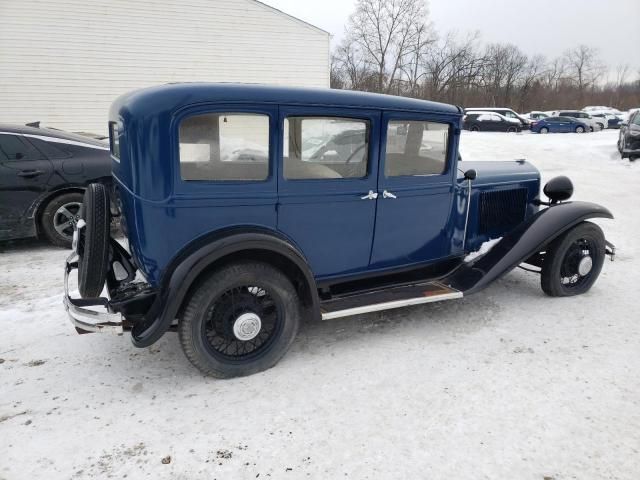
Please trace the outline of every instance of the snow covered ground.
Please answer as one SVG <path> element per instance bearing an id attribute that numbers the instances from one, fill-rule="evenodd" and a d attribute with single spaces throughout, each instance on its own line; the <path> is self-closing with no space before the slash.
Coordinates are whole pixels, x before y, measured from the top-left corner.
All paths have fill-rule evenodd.
<path id="1" fill-rule="evenodd" d="M 616 263 L 606 262 L 600 280 L 586 296 L 558 299 L 544 297 L 536 275 L 516 270 L 484 292 L 464 299 L 304 326 L 291 351 L 278 366 L 263 374 L 221 382 L 201 376 L 186 360 L 173 333 L 149 349 L 136 350 L 126 337 L 75 334 L 61 306 L 62 263 L 67 253 L 30 240 L 0 247 L 0 479 L 136 478 L 179 479 L 427 478 L 432 479 L 637 479 L 640 473 L 640 314 L 636 299 L 640 277 L 640 226 L 639 203 L 640 165 L 620 160 L 615 147 L 617 131 L 556 135 L 463 133 L 462 146 L 466 159 L 506 160 L 525 157 L 540 168 L 545 180 L 562 173 L 574 179 L 577 199 L 600 202 L 614 211 L 616 220 L 599 222 L 619 249 Z"/>

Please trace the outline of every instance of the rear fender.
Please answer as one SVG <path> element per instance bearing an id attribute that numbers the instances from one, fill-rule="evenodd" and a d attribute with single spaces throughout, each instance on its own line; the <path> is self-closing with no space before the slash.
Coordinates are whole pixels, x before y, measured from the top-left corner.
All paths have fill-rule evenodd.
<path id="1" fill-rule="evenodd" d="M 546 246 L 556 238 L 579 223 L 590 218 L 613 218 L 611 212 L 602 206 L 587 202 L 568 202 L 555 205 L 540 211 L 522 223 L 506 235 L 486 254 L 473 261 L 462 266 L 443 281 L 466 294 L 474 293 L 485 287 L 534 255 L 544 250 Z"/>
<path id="2" fill-rule="evenodd" d="M 219 233 L 212 237 L 202 239 L 177 256 L 168 269 L 161 283 L 160 293 L 143 321 L 135 325 L 132 330 L 132 341 L 136 347 L 146 347 L 156 342 L 170 328 L 191 288 L 204 271 L 227 256 L 244 251 L 262 251 L 285 258 L 299 269 L 310 291 L 310 307 L 313 312 L 319 312 L 319 301 L 314 277 L 304 257 L 291 243 L 272 232 L 259 229 L 231 229 L 231 231 Z"/>

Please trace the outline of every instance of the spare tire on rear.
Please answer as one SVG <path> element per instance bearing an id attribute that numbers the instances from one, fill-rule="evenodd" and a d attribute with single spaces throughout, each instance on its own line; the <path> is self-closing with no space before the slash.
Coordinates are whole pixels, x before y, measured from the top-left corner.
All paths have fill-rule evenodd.
<path id="1" fill-rule="evenodd" d="M 80 216 L 85 225 L 79 229 L 76 250 L 79 257 L 78 262 L 78 284 L 80 295 L 84 298 L 93 298 L 99 296 L 105 284 L 108 267 L 110 224 L 109 198 L 107 190 L 103 184 L 94 183 L 89 185 L 85 192 Z"/>

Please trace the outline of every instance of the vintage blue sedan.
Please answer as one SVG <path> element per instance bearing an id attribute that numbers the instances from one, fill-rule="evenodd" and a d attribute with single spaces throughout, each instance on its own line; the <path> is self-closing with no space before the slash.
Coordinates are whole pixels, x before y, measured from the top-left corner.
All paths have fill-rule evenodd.
<path id="1" fill-rule="evenodd" d="M 540 133 L 544 134 L 549 133 L 584 133 L 590 131 L 589 126 L 575 118 L 571 117 L 562 117 L 559 116 L 555 117 L 550 117 L 539 120 L 533 123 L 530 130 L 535 133 Z"/>
<path id="2" fill-rule="evenodd" d="M 405 98 L 356 92 L 224 84 L 175 84 L 135 91 L 116 100 L 111 109 L 109 124 L 114 192 L 96 183 L 87 190 L 82 217 L 76 228 L 73 253 L 66 263 L 64 301 L 71 320 L 80 332 L 130 332 L 134 345 L 144 348 L 152 344 L 169 331 L 177 331 L 186 357 L 204 373 L 223 378 L 246 375 L 273 367 L 289 348 L 303 319 L 322 320 L 458 298 L 475 293 L 521 264 L 540 274 L 542 290 L 550 296 L 569 296 L 588 292 L 600 273 L 606 255 L 615 253 L 598 226 L 585 220 L 594 217 L 613 218 L 606 208 L 587 202 L 568 202 L 574 189 L 568 177 L 553 178 L 543 189 L 549 201 L 540 198 L 540 173 L 528 162 L 460 162 L 458 153 L 463 113 L 457 106 Z M 129 249 L 109 236 L 110 195 L 118 206 Z M 68 278 L 77 268 L 80 299 L 69 295 Z M 493 249 L 481 246 L 493 238 Z"/>

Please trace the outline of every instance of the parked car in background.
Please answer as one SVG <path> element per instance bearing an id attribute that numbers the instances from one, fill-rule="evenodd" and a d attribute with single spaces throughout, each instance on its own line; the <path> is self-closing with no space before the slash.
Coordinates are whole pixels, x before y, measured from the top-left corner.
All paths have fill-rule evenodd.
<path id="1" fill-rule="evenodd" d="M 587 125 L 589 131 L 593 132 L 594 131 L 601 130 L 600 124 L 596 119 L 592 118 L 590 114 L 586 112 L 575 110 L 560 110 L 554 112 L 553 117 L 569 117 L 574 118 Z"/>
<path id="2" fill-rule="evenodd" d="M 252 374 L 273 367 L 289 349 L 303 320 L 325 320 L 459 298 L 478 292 L 523 263 L 539 268 L 541 290 L 553 297 L 581 295 L 596 282 L 607 254 L 615 254 L 600 227 L 587 219 L 613 217 L 607 209 L 594 203 L 569 201 L 574 188 L 567 176 L 549 180 L 543 190 L 549 201 L 541 200 L 540 171 L 524 160 L 504 162 L 464 162 L 464 171 L 458 163 L 461 111 L 455 106 L 414 99 L 340 90 L 303 89 L 229 84 L 175 84 L 145 89 L 116 99 L 109 114 L 114 188 L 129 251 L 109 235 L 109 191 L 99 183 L 87 187 L 82 217 L 75 233 L 75 250 L 65 262 L 64 305 L 78 332 L 130 332 L 135 347 L 149 347 L 169 331 L 176 331 L 187 359 L 205 374 L 225 378 Z M 267 162 L 244 164 L 221 160 L 229 148 L 267 151 Z M 317 137 L 336 153 L 314 154 L 311 163 L 302 148 Z M 80 298 L 70 296 L 68 283 L 71 273 L 77 274 Z M 468 258 L 490 239 L 499 239 L 488 253 Z M 340 172 L 336 166 L 359 162 L 362 168 Z M 336 150 L 334 138 L 350 147 Z M 108 297 L 99 298 L 106 285 Z"/>
<path id="3" fill-rule="evenodd" d="M 570 117 L 549 117 L 534 123 L 531 128 L 531 132 L 544 134 L 549 133 L 568 133 L 572 132 L 579 133 L 584 133 L 590 130 L 587 124 L 576 118 Z"/>
<path id="4" fill-rule="evenodd" d="M 606 114 L 602 113 L 590 113 L 591 117 L 597 122 L 600 128 L 600 129 L 604 129 L 608 128 L 609 118 Z"/>
<path id="5" fill-rule="evenodd" d="M 513 110 L 509 108 L 497 107 L 483 107 L 481 108 L 465 108 L 464 111 L 465 113 L 472 112 L 492 112 L 497 113 L 505 117 L 513 120 L 517 120 L 521 125 L 521 129 L 525 130 L 530 128 L 531 121 L 518 114 Z"/>
<path id="6" fill-rule="evenodd" d="M 522 115 L 521 116 L 527 119 L 532 123 L 539 120 L 546 118 L 548 118 L 550 115 L 544 112 L 538 111 L 533 111 L 526 114 Z"/>
<path id="7" fill-rule="evenodd" d="M 522 129 L 522 125 L 520 121 L 516 119 L 508 118 L 500 114 L 492 112 L 488 112 L 478 111 L 480 112 L 469 111 L 463 118 L 463 128 L 467 130 L 478 132 L 478 131 L 489 132 L 520 132 Z"/>
<path id="8" fill-rule="evenodd" d="M 108 144 L 94 139 L 53 129 L 14 125 L 0 125 L 0 240 L 5 240 L 37 236 L 42 236 L 56 246 L 70 247 L 75 224 L 79 216 L 85 187 L 91 182 L 111 182 L 111 164 Z"/>
<path id="9" fill-rule="evenodd" d="M 621 123 L 618 144 L 618 149 L 621 154 L 622 158 L 628 158 L 632 161 L 634 161 L 640 157 L 640 110 L 635 110 L 629 117 L 629 119 Z"/>

